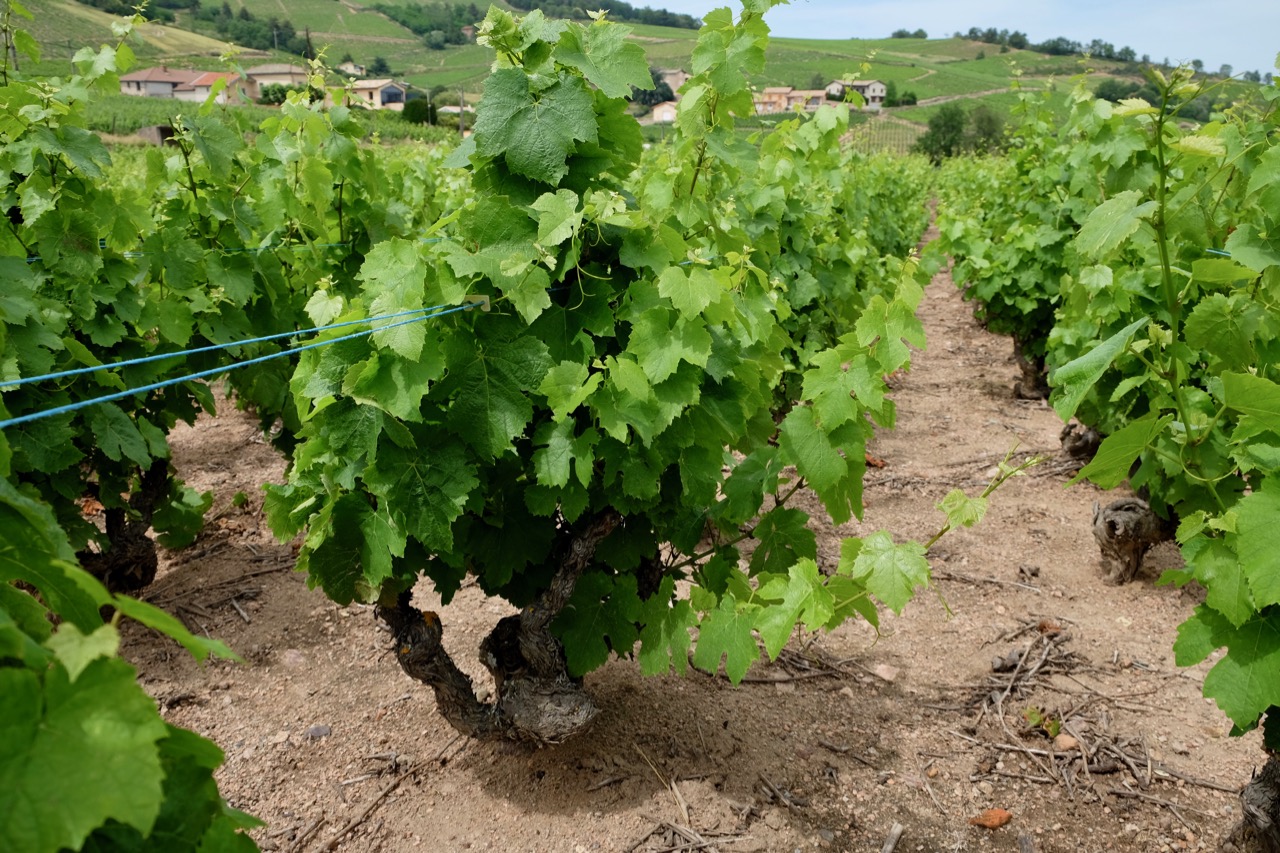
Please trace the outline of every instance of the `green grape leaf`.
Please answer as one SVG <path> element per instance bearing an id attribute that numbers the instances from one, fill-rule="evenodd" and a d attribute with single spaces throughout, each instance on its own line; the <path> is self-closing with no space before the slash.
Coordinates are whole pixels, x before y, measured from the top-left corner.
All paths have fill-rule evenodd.
<path id="1" fill-rule="evenodd" d="M 1195 536 L 1181 548 L 1186 566 L 1192 577 L 1207 588 L 1206 604 L 1225 616 L 1237 628 L 1257 612 L 1241 562 L 1235 551 L 1223 539 L 1212 539 L 1206 536 Z"/>
<path id="2" fill-rule="evenodd" d="M 636 625 L 641 613 L 641 604 L 636 591 L 635 575 L 610 576 L 602 573 L 589 573 L 580 578 L 565 608 L 552 624 L 552 630 L 563 641 L 570 675 L 579 676 L 598 668 L 606 662 L 611 651 L 621 655 L 630 653 L 639 637 Z"/>
<path id="3" fill-rule="evenodd" d="M 403 529 L 393 524 L 384 511 L 376 510 L 363 497 L 348 493 L 331 502 L 314 517 L 305 543 L 307 547 L 299 557 L 298 568 L 309 573 L 312 583 L 323 586 L 326 594 L 336 602 L 348 604 L 355 600 L 368 601 L 374 600 L 382 582 L 392 576 L 392 556 L 403 556 L 405 551 L 405 536 Z"/>
<path id="4" fill-rule="evenodd" d="M 188 487 L 177 486 L 177 500 L 171 500 L 158 505 L 153 515 L 153 526 L 157 533 L 157 541 L 166 548 L 177 550 L 187 547 L 193 543 L 204 528 L 205 514 L 211 507 L 214 499 L 213 492 L 198 492 Z"/>
<path id="5" fill-rule="evenodd" d="M 90 427 L 93 431 L 97 445 L 108 458 L 117 462 L 127 458 L 143 468 L 151 463 L 151 457 L 146 443 L 133 420 L 117 405 L 110 403 L 103 403 L 89 408 L 86 414 Z"/>
<path id="6" fill-rule="evenodd" d="M 898 298 L 889 303 L 877 293 L 870 301 L 862 315 L 855 323 L 856 339 L 860 345 L 871 349 L 882 373 L 891 373 L 905 366 L 910 360 L 909 344 L 923 350 L 926 344 L 922 325 L 909 305 Z"/>
<path id="7" fill-rule="evenodd" d="M 1112 489 L 1128 478 L 1134 461 L 1165 429 L 1175 419 L 1172 414 L 1158 419 L 1153 413 L 1145 417 L 1135 420 L 1103 439 L 1094 458 L 1080 470 L 1070 484 L 1087 479 L 1104 489 Z"/>
<path id="8" fill-rule="evenodd" d="M 561 63 L 578 69 L 593 84 L 611 98 L 626 98 L 631 96 L 633 88 L 652 89 L 653 83 L 644 48 L 628 39 L 632 31 L 630 27 L 609 23 L 596 23 L 589 26 L 570 25 L 561 36 L 555 50 L 555 56 Z"/>
<path id="9" fill-rule="evenodd" d="M 852 562 L 850 574 L 853 579 L 864 583 L 868 591 L 896 613 L 900 613 L 913 596 L 916 588 L 929 585 L 930 567 L 922 544 L 915 542 L 895 544 L 889 532 L 878 531 L 866 537 Z M 842 547 L 842 563 L 845 563 L 845 552 Z"/>
<path id="10" fill-rule="evenodd" d="M 1192 265 L 1193 280 L 1213 284 L 1228 284 L 1253 280 L 1257 274 L 1251 269 L 1226 258 L 1206 258 L 1194 261 Z M 1224 296 L 1221 294 L 1212 294 L 1211 296 Z"/>
<path id="11" fill-rule="evenodd" d="M 758 605 L 739 605 L 731 595 L 726 594 L 721 600 L 718 607 L 709 613 L 701 620 L 693 660 L 695 666 L 707 672 L 717 672 L 723 659 L 730 682 L 736 685 L 740 683 L 751 664 L 760 657 L 760 649 L 752 630 Z"/>
<path id="12" fill-rule="evenodd" d="M 831 435 L 816 425 L 812 407 L 795 407 L 782 423 L 780 443 L 784 461 L 793 464 L 822 500 L 833 521 L 838 524 L 848 521 L 851 515 L 861 512 L 861 475 L 866 463 L 862 448 L 837 447 L 832 441 Z"/>
<path id="13" fill-rule="evenodd" d="M 19 660 L 27 660 L 33 652 L 36 657 L 43 657 L 34 641 L 44 642 L 51 635 L 52 627 L 49 617 L 49 610 L 32 594 L 9 583 L 0 583 L 0 632 L 9 631 L 9 641 L 0 637 L 0 658 L 9 657 Z M 11 639 L 15 636 L 21 636 L 21 640 L 16 643 Z"/>
<path id="14" fill-rule="evenodd" d="M 828 630 L 833 630 L 856 615 L 860 615 L 877 630 L 879 626 L 879 614 L 864 584 L 844 575 L 837 574 L 827 580 L 827 589 L 832 597 L 832 616 L 825 626 Z"/>
<path id="15" fill-rule="evenodd" d="M 190 632 L 178 618 L 154 605 L 123 595 L 110 596 L 109 604 L 125 616 L 167 636 L 179 643 L 199 662 L 215 657 L 228 660 L 241 661 L 240 657 L 221 641 Z"/>
<path id="16" fill-rule="evenodd" d="M 97 593 L 80 582 L 80 574 L 92 581 L 90 576 L 74 564 L 75 556 L 65 534 L 48 507 L 21 493 L 7 479 L 0 479 L 0 583 L 22 581 L 38 589 L 50 608 L 85 632 L 92 632 L 103 622 L 98 609 L 110 597 L 99 583 Z"/>
<path id="17" fill-rule="evenodd" d="M 1241 730 L 1252 728 L 1263 713 L 1273 706 L 1280 705 L 1280 615 L 1273 609 L 1264 614 L 1258 614 L 1240 626 L 1235 626 L 1224 616 L 1206 605 L 1200 605 L 1191 618 L 1180 626 L 1174 648 L 1178 666 L 1190 666 L 1202 661 L 1218 648 L 1227 647 L 1227 654 L 1218 661 L 1205 678 L 1203 689 Z"/>
<path id="18" fill-rule="evenodd" d="M 582 223 L 583 213 L 579 208 L 579 200 L 577 194 L 569 190 L 562 189 L 552 193 L 545 193 L 530 206 L 541 215 L 535 218 L 538 223 L 538 243 L 546 248 L 556 246 L 573 236 Z"/>
<path id="19" fill-rule="evenodd" d="M 755 625 L 771 659 L 776 659 L 799 621 L 812 630 L 829 623 L 835 612 L 835 603 L 814 560 L 806 558 L 800 560 L 790 567 L 786 576 L 776 575 L 758 589 L 758 597 L 775 603 L 765 604 L 757 615 Z"/>
<path id="20" fill-rule="evenodd" d="M 55 653 L 65 668 L 70 681 L 74 682 L 90 663 L 101 658 L 114 658 L 118 651 L 120 642 L 119 633 L 113 625 L 103 624 L 87 635 L 81 632 L 74 624 L 64 623 L 46 643 L 47 647 Z"/>
<path id="21" fill-rule="evenodd" d="M 0 668 L 0 791 L 0 849 L 53 853 L 64 848 L 78 849 L 96 827 L 112 819 L 149 833 L 161 807 L 163 774 L 156 743 L 166 735 L 166 726 L 156 712 L 154 701 L 137 685 L 133 668 L 120 659 L 99 658 L 88 663 L 73 682 L 61 666 L 49 670 L 42 685 L 36 674 L 26 669 Z"/>
<path id="22" fill-rule="evenodd" d="M 1262 377 L 1241 373 L 1223 373 L 1221 377 L 1224 393 L 1224 403 L 1232 409 L 1256 419 L 1265 429 L 1280 433 L 1280 385 Z"/>
<path id="23" fill-rule="evenodd" d="M 586 366 L 576 362 L 561 362 L 548 370 L 537 391 L 547 397 L 548 403 L 557 419 L 564 419 L 585 402 L 596 390 L 604 379 L 600 372 L 589 374 Z"/>
<path id="24" fill-rule="evenodd" d="M 1234 260 L 1258 273 L 1262 273 L 1269 267 L 1280 265 L 1280 250 L 1251 223 L 1243 223 L 1238 225 L 1226 242 L 1226 249 Z"/>
<path id="25" fill-rule="evenodd" d="M 778 479 L 784 466 L 778 458 L 777 447 L 768 446 L 754 451 L 737 463 L 724 483 L 722 488 L 725 499 L 722 505 L 722 516 L 726 522 L 733 524 L 744 523 L 757 516 L 766 493 L 773 493 L 777 488 Z"/>
<path id="26" fill-rule="evenodd" d="M 961 489 L 953 489 L 935 507 L 947 515 L 948 521 L 952 528 L 965 527 L 972 527 L 981 522 L 988 508 L 988 500 L 982 497 L 970 498 Z"/>
<path id="27" fill-rule="evenodd" d="M 453 548 L 452 522 L 461 515 L 464 504 L 479 482 L 474 468 L 458 444 L 434 444 L 429 453 L 397 447 L 383 447 L 374 466 L 364 472 L 363 481 L 373 494 L 385 500 L 397 528 L 418 540 L 429 550 L 447 551 Z"/>
<path id="28" fill-rule="evenodd" d="M 1263 481 L 1261 489 L 1241 499 L 1235 506 L 1237 517 L 1236 551 L 1258 608 L 1280 603 L 1280 529 L 1275 521 L 1280 517 L 1280 483 L 1273 477 Z"/>
<path id="29" fill-rule="evenodd" d="M 675 593 L 675 580 L 665 576 L 658 591 L 641 604 L 640 620 L 643 625 L 640 634 L 641 647 L 638 657 L 643 675 L 664 674 L 673 670 L 682 675 L 686 672 L 692 640 L 689 629 L 698 624 L 697 616 L 688 600 L 673 600 Z"/>
<path id="30" fill-rule="evenodd" d="M 417 422 L 421 420 L 420 405 L 431 383 L 443 375 L 444 365 L 438 349 L 438 339 L 429 335 L 424 342 L 422 354 L 417 361 L 410 361 L 391 353 L 377 352 L 370 354 L 362 369 L 357 366 L 347 376 L 348 381 L 343 390 L 357 403 L 369 411 L 363 416 L 376 424 L 376 430 L 393 430 L 387 418 L 375 417 L 374 407 L 404 421 Z"/>
<path id="31" fill-rule="evenodd" d="M 782 573 L 799 560 L 805 558 L 812 559 L 817 557 L 817 536 L 806 525 L 809 519 L 808 514 L 798 509 L 778 507 L 763 515 L 754 529 L 754 535 L 758 542 L 750 563 L 750 574 L 755 575 L 765 573 Z"/>
<path id="32" fill-rule="evenodd" d="M 24 455 L 31 467 L 47 474 L 56 473 L 76 464 L 84 457 L 84 453 L 75 445 L 76 432 L 72 425 L 74 414 L 50 417 L 14 430 L 9 434 L 14 452 Z"/>
<path id="33" fill-rule="evenodd" d="M 535 436 L 535 444 L 538 448 L 533 455 L 533 462 L 538 484 L 550 488 L 561 488 L 568 484 L 571 474 L 573 423 L 566 421 L 562 421 L 544 425 Z"/>
<path id="34" fill-rule="evenodd" d="M 861 417 L 862 409 L 853 394 L 860 389 L 859 372 L 851 369 L 844 351 L 840 348 L 822 351 L 811 359 L 812 367 L 803 374 L 803 393 L 805 398 L 813 402 L 813 406 L 823 427 L 830 430 Z M 879 399 L 874 404 L 868 403 L 872 408 L 878 407 Z"/>
<path id="35" fill-rule="evenodd" d="M 1239 369 L 1253 365 L 1257 361 L 1252 340 L 1261 321 L 1260 312 L 1250 303 L 1242 304 L 1222 294 L 1209 294 L 1198 303 L 1187 318 L 1184 329 L 1185 339 L 1190 346 L 1204 351 L 1228 368 Z"/>
<path id="36" fill-rule="evenodd" d="M 566 161 L 573 151 L 575 142 L 596 142 L 597 128 L 593 100 L 580 78 L 564 75 L 556 82 L 536 94 L 530 90 L 530 80 L 521 69 L 508 68 L 496 71 L 487 78 L 474 132 L 478 154 L 492 158 L 502 157 L 512 172 L 546 184 L 556 185 L 568 172 Z"/>
<path id="37" fill-rule="evenodd" d="M 1129 190 L 1117 194 L 1101 204 L 1087 216 L 1075 240 L 1076 248 L 1085 256 L 1096 261 L 1104 260 L 1114 252 L 1137 231 L 1143 221 L 1155 213 L 1158 206 L 1154 200 L 1141 203 L 1142 193 L 1136 190 Z"/>
<path id="38" fill-rule="evenodd" d="M 718 301 L 725 289 L 724 286 L 713 271 L 700 267 L 692 267 L 687 270 L 676 265 L 665 269 L 657 280 L 658 293 L 667 298 L 686 320 L 694 318 L 714 302 Z"/>
<path id="39" fill-rule="evenodd" d="M 1085 354 L 1060 367 L 1050 374 L 1049 380 L 1055 391 L 1052 406 L 1062 420 L 1067 421 L 1074 415 L 1082 400 L 1123 351 L 1127 348 L 1134 334 L 1149 322 L 1149 318 L 1143 317 L 1113 335 Z"/>
<path id="40" fill-rule="evenodd" d="M 368 297 L 370 316 L 382 316 L 424 308 L 424 284 L 427 272 L 419 247 L 416 243 L 400 238 L 394 238 L 379 243 L 369 251 L 359 272 L 362 292 Z M 398 317 L 374 322 L 372 338 L 377 345 L 391 348 L 408 361 L 417 361 L 422 351 L 425 335 L 424 322 L 405 322 L 412 317 Z"/>
<path id="41" fill-rule="evenodd" d="M 530 336 L 523 336 L 510 341 L 476 342 L 470 362 L 452 367 L 457 377 L 457 394 L 447 416 L 450 427 L 479 453 L 491 459 L 512 447 L 512 439 L 523 432 L 533 416 L 533 407 L 528 397 L 529 392 L 542 384 L 551 365 L 548 350 L 542 342 Z"/>
<path id="42" fill-rule="evenodd" d="M 675 319 L 674 328 L 670 324 L 669 311 L 652 310 L 640 317 L 633 326 L 627 351 L 634 355 L 651 383 L 662 383 L 676 373 L 682 361 L 701 368 L 706 366 L 711 355 L 712 343 L 711 336 L 703 325 L 680 318 Z"/>

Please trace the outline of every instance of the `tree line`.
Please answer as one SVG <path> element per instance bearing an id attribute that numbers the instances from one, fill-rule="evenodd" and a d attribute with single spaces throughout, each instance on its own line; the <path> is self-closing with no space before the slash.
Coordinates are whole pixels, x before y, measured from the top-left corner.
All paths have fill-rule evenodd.
<path id="1" fill-rule="evenodd" d="M 691 29 L 699 29 L 702 24 L 701 19 L 690 15 L 675 13 L 662 9 L 654 9 L 647 7 L 638 8 L 620 0 L 599 0 L 590 6 L 593 10 L 598 9 L 606 11 L 612 20 L 651 25 Z M 527 12 L 536 9 L 551 17 L 580 20 L 586 17 L 583 6 L 560 2 L 546 2 L 542 0 L 508 0 L 509 5 L 519 10 Z"/>
<path id="2" fill-rule="evenodd" d="M 414 3 L 395 5 L 382 3 L 369 7 L 421 37 L 428 48 L 442 51 L 448 44 L 461 45 L 470 41 L 462 29 L 469 25 L 478 25 L 485 15 L 475 3 L 436 3 L 432 4 Z"/>
<path id="3" fill-rule="evenodd" d="M 312 60 L 317 54 L 311 42 L 309 27 L 300 35 L 290 20 L 271 17 L 265 19 L 254 16 L 245 6 L 236 11 L 224 0 L 220 7 L 201 7 L 198 1 L 191 5 L 196 20 L 210 24 L 222 39 L 255 50 L 282 50 Z"/>

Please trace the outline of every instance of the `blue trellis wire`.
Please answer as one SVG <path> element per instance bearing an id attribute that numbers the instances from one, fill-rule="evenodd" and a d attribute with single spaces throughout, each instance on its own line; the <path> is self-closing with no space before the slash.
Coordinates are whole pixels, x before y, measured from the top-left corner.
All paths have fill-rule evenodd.
<path id="1" fill-rule="evenodd" d="M 278 340 L 293 337 L 318 333 L 336 329 L 432 312 L 450 307 L 448 304 L 361 319 L 274 334 L 260 337 L 164 353 L 117 362 L 72 369 L 36 376 L 4 381 L 0 381 L 0 389 L 88 374 L 102 371 L 151 363 L 168 359 Z"/>
<path id="2" fill-rule="evenodd" d="M 393 328 L 476 308 L 479 304 L 474 302 L 387 325 L 297 347 L 243 361 L 221 366 L 127 390 L 11 418 L 0 422 L 0 430 L 42 419 L 139 394 L 146 393 L 189 381 L 206 378 L 238 368 L 260 363 L 317 348 L 357 338 Z"/>

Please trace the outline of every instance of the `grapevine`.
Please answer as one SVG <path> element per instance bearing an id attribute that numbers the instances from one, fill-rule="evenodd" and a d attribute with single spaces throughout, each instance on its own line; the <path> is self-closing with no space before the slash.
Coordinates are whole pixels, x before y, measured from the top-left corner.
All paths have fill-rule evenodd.
<path id="1" fill-rule="evenodd" d="M 331 598 L 374 600 L 397 636 L 397 655 L 406 671 L 433 686 L 444 716 L 468 734 L 555 742 L 582 730 L 596 712 L 579 679 L 639 643 L 638 660 L 647 673 L 721 665 L 735 682 L 760 655 L 755 631 L 775 656 L 797 625 L 832 627 L 855 615 L 877 621 L 871 596 L 898 610 L 929 576 L 922 546 L 878 534 L 847 542 L 840 564 L 820 572 L 808 515 L 788 503 L 802 485 L 814 490 L 836 522 L 859 514 L 869 420 L 894 421 L 883 377 L 905 366 L 923 339 L 914 312 L 922 292 L 917 262 L 888 256 L 868 235 L 870 180 L 886 172 L 838 149 L 849 116 L 843 106 L 783 125 L 766 140 L 737 134 L 733 116 L 751 111 L 747 74 L 763 63 L 768 2 L 752 2 L 736 21 L 726 9 L 706 17 L 670 147 L 634 176 L 642 145 L 621 96 L 652 83 L 641 49 L 624 41 L 627 29 L 601 19 L 587 26 L 490 10 L 480 35 L 498 53 L 472 137 L 449 162 L 469 169 L 478 196 L 459 210 L 439 244 L 388 239 L 369 250 L 358 272 L 359 292 L 329 297 L 338 317 L 417 308 L 480 296 L 493 306 L 302 358 L 291 385 L 303 427 L 288 484 L 269 489 L 268 516 L 280 537 L 306 531 L 299 564 Z M 491 632 L 481 651 L 498 687 L 497 701 L 485 707 L 441 646 L 442 624 L 413 606 L 409 591 L 424 574 L 447 602 L 468 575 L 521 609 Z M 898 194 L 907 221 L 923 225 L 923 167 L 914 191 Z M 886 250 L 903 252 L 915 239 L 910 232 L 881 238 Z M 674 594 L 681 580 L 693 583 L 687 598 Z"/>

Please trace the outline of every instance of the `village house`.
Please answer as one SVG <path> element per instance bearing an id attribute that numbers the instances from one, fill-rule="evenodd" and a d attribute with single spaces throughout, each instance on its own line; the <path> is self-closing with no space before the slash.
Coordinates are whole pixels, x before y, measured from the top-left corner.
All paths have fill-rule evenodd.
<path id="1" fill-rule="evenodd" d="M 226 80 L 225 87 L 220 91 L 215 99 L 215 103 L 222 104 L 238 102 L 247 96 L 248 85 L 240 80 L 239 75 L 229 72 L 204 72 L 188 83 L 180 84 L 174 88 L 172 97 L 179 100 L 203 103 L 210 97 L 213 87 L 221 80 Z"/>
<path id="2" fill-rule="evenodd" d="M 184 69 L 170 69 L 163 65 L 158 67 L 140 70 L 119 77 L 122 94 L 138 96 L 162 98 L 175 98 L 175 89 L 180 86 L 188 85 L 194 80 L 203 75 L 203 72 Z"/>
<path id="3" fill-rule="evenodd" d="M 372 109 L 385 109 L 399 112 L 403 110 L 407 92 L 407 87 L 390 79 L 375 79 L 355 82 L 351 87 L 354 103 L 361 104 Z"/>
<path id="4" fill-rule="evenodd" d="M 829 84 L 825 91 L 828 97 L 833 100 L 843 100 L 850 89 L 863 98 L 864 102 L 864 109 L 876 111 L 882 108 L 887 92 L 887 86 L 882 82 L 877 80 L 859 81 L 847 81 L 837 80 Z"/>
<path id="5" fill-rule="evenodd" d="M 258 98 L 263 87 L 274 84 L 289 86 L 306 86 L 308 79 L 308 71 L 304 68 L 292 64 L 276 63 L 271 63 L 246 69 L 250 84 L 249 93 L 252 98 Z"/>
<path id="6" fill-rule="evenodd" d="M 800 90 L 794 89 L 786 94 L 786 106 L 788 110 L 801 109 L 811 112 L 815 111 L 826 102 L 826 90 Z"/>
<path id="7" fill-rule="evenodd" d="M 675 122 L 677 113 L 677 102 L 673 101 L 668 101 L 659 104 L 654 107 L 652 113 L 652 122 L 659 123 L 667 124 Z"/>
<path id="8" fill-rule="evenodd" d="M 793 91 L 793 87 L 768 87 L 755 96 L 755 105 L 757 114 L 772 114 L 785 112 L 788 108 L 787 97 Z"/>
<path id="9" fill-rule="evenodd" d="M 362 77 L 366 75 L 366 67 L 349 60 L 341 63 L 336 67 L 336 70 L 351 76 Z"/>
<path id="10" fill-rule="evenodd" d="M 666 83 L 673 93 L 678 95 L 679 90 L 688 80 L 692 75 L 682 69 L 656 69 L 661 80 Z"/>

